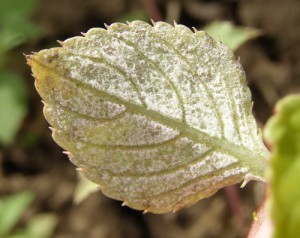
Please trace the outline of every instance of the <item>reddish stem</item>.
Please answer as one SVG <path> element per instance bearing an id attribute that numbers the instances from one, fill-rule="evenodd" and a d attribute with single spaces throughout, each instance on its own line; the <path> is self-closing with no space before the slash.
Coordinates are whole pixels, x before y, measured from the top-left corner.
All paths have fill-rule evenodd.
<path id="1" fill-rule="evenodd" d="M 163 18 L 154 0 L 141 0 L 142 5 L 145 10 L 151 19 L 155 21 L 162 21 L 163 19 Z"/>
<path id="2" fill-rule="evenodd" d="M 266 199 L 265 199 L 260 206 L 257 212 L 255 221 L 253 222 L 249 232 L 247 238 L 270 238 L 272 234 L 272 225 L 269 217 L 268 216 L 266 209 Z"/>
<path id="3" fill-rule="evenodd" d="M 228 203 L 231 211 L 232 211 L 234 217 L 235 223 L 237 226 L 238 231 L 242 232 L 245 222 L 244 215 L 243 215 L 241 207 L 242 207 L 241 201 L 237 186 L 235 185 L 231 186 L 229 186 L 224 188 L 225 194 L 227 198 Z"/>

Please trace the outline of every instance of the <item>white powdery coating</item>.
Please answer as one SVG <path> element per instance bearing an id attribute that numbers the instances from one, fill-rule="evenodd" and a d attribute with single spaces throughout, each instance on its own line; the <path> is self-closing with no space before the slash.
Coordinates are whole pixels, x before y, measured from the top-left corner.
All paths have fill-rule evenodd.
<path id="1" fill-rule="evenodd" d="M 68 69 L 70 78 L 86 84 L 93 88 L 110 94 L 121 98 L 126 101 L 132 102 L 136 104 L 142 104 L 137 93 L 132 87 L 129 81 L 124 75 L 100 60 L 96 61 L 89 58 L 83 58 L 79 56 L 75 55 L 71 55 L 65 54 L 60 58 L 62 66 Z"/>
<path id="2" fill-rule="evenodd" d="M 69 112 L 65 112 L 65 110 L 58 105 L 54 106 L 48 105 L 50 106 L 45 106 L 44 114 L 50 124 L 72 135 L 77 140 L 90 143 L 101 146 L 101 145 L 124 146 L 139 146 L 157 144 L 165 142 L 174 138 L 180 133 L 153 121 L 151 121 L 141 115 L 135 115 L 127 113 L 124 113 L 122 117 L 117 119 L 101 121 L 88 118 Z"/>
<path id="3" fill-rule="evenodd" d="M 153 27 L 146 23 L 135 22 L 128 24 L 114 24 L 106 30 L 94 28 L 83 37 L 76 37 L 65 41 L 62 48 L 42 52 L 43 56 L 40 63 L 50 70 L 54 71 L 55 77 L 46 78 L 43 90 L 49 92 L 44 110 L 45 117 L 56 130 L 53 132 L 56 142 L 71 152 L 71 161 L 83 168 L 88 177 L 99 183 L 109 196 L 137 204 L 139 209 L 150 207 L 168 211 L 191 196 L 199 197 L 208 195 L 225 185 L 239 182 L 250 174 L 250 166 L 238 157 L 250 151 L 255 153 L 263 148 L 255 131 L 255 121 L 250 112 L 250 94 L 245 84 L 244 74 L 240 66 L 228 48 L 213 40 L 202 32 L 192 33 L 188 28 L 178 25 L 173 27 L 165 23 L 157 23 Z"/>
<path id="4" fill-rule="evenodd" d="M 177 204 L 180 204 L 180 202 L 187 198 L 197 194 L 199 190 L 200 191 L 207 191 L 216 192 L 218 188 L 224 187 L 226 183 L 224 178 L 230 178 L 238 177 L 242 178 L 246 176 L 248 172 L 248 168 L 234 168 L 223 171 L 219 174 L 211 177 L 204 178 L 196 182 L 190 183 L 186 185 L 172 191 L 166 192 L 152 198 L 151 199 L 151 205 L 155 208 L 159 208 L 166 205 L 167 203 L 171 210 L 172 207 L 177 207 Z M 134 202 L 138 203 L 141 201 L 133 199 Z M 140 199 L 139 197 L 135 199 Z M 230 185 L 232 183 L 226 185 Z"/>
<path id="5" fill-rule="evenodd" d="M 120 174 L 112 174 L 106 171 L 103 171 L 101 176 L 103 180 L 110 183 L 110 187 L 121 188 L 124 193 L 131 197 L 142 196 L 148 197 L 153 196 L 173 190 L 187 183 L 197 179 L 202 180 L 211 173 L 218 174 L 224 174 L 223 178 L 224 182 L 227 178 L 232 176 L 239 171 L 239 168 L 232 169 L 228 167 L 236 163 L 236 159 L 224 154 L 225 159 L 223 162 L 221 152 L 211 154 L 208 154 L 203 158 L 195 162 L 191 162 L 182 167 L 159 174 L 141 176 L 131 175 L 133 176 L 128 176 Z M 212 176 L 216 178 L 216 175 Z"/>
<path id="6" fill-rule="evenodd" d="M 214 103 L 209 96 L 210 92 L 208 92 L 199 79 L 196 78 L 195 71 L 191 70 L 191 66 L 187 62 L 183 60 L 179 52 L 175 49 L 166 41 L 159 40 L 159 37 L 153 34 L 154 29 L 148 25 L 148 28 L 146 25 L 138 25 L 130 31 L 124 32 L 123 31 L 120 37 L 118 31 L 109 33 L 117 38 L 136 46 L 136 51 L 145 56 L 148 61 L 152 62 L 153 68 L 153 72 L 157 71 L 165 78 L 177 93 L 177 97 L 181 107 L 182 112 L 186 118 L 187 123 L 191 126 L 212 136 L 221 138 L 221 131 L 218 119 L 218 115 L 214 112 Z M 163 54 L 163 58 L 159 56 Z"/>
<path id="7" fill-rule="evenodd" d="M 78 163 L 82 163 L 79 158 L 85 158 L 84 161 L 87 166 L 97 167 L 100 170 L 107 170 L 120 175 L 145 175 L 145 176 L 156 173 L 163 173 L 183 167 L 189 163 L 193 163 L 209 150 L 206 145 L 199 144 L 195 144 L 191 141 L 185 138 L 180 138 L 168 143 L 158 144 L 153 147 L 145 148 L 136 148 L 136 147 L 124 149 L 120 148 L 100 148 L 96 146 L 86 145 L 80 150 L 74 151 L 73 154 L 77 156 Z"/>
<path id="8" fill-rule="evenodd" d="M 255 127 L 255 121 L 250 112 L 250 93 L 245 84 L 245 77 L 240 65 L 236 62 L 233 55 L 227 47 L 205 36 L 203 32 L 199 32 L 192 34 L 184 27 L 179 25 L 174 28 L 167 24 L 163 23 L 158 23 L 155 28 L 158 35 L 163 39 L 167 41 L 177 49 L 181 49 L 180 52 L 190 64 L 198 73 L 201 79 L 200 82 L 204 82 L 207 86 L 208 91 L 212 92 L 213 102 L 224 124 L 224 132 L 223 136 L 228 140 L 238 145 L 244 145 L 253 149 L 253 139 L 250 135 Z M 200 118 L 205 120 L 205 116 Z"/>
<path id="9" fill-rule="evenodd" d="M 58 103 L 62 106 L 67 110 L 75 112 L 89 117 L 103 119 L 108 118 L 112 118 L 120 114 L 126 110 L 125 106 L 114 103 L 104 100 L 96 93 L 87 88 L 83 87 L 79 87 L 75 82 L 68 80 L 63 77 L 56 79 L 50 77 L 46 80 L 48 81 L 46 85 L 45 89 L 49 95 L 49 101 L 53 103 Z M 50 85 L 52 84 L 54 80 L 59 80 L 59 83 L 55 83 L 55 87 L 47 87 L 47 84 Z"/>
<path id="10" fill-rule="evenodd" d="M 232 156 L 228 155 L 224 153 L 218 152 L 214 152 L 211 156 L 209 161 L 214 168 L 218 170 L 227 166 L 238 162 L 238 160 Z"/>
<path id="11" fill-rule="evenodd" d="M 148 109 L 155 110 L 164 115 L 170 117 L 181 119 L 182 115 L 182 112 L 179 105 L 180 104 L 173 89 L 165 77 L 160 73 L 156 71 L 148 60 L 141 57 L 141 56 L 135 48 L 107 34 L 102 36 L 98 34 L 102 31 L 101 30 L 93 29 L 93 33 L 88 34 L 89 37 L 84 39 L 84 41 L 80 38 L 74 38 L 67 41 L 66 46 L 68 51 L 81 56 L 84 57 L 88 56 L 100 59 L 112 64 L 119 70 L 123 72 L 126 77 L 132 81 L 132 85 L 137 88 L 137 94 L 139 94 L 140 100 L 143 101 Z"/>
<path id="12" fill-rule="evenodd" d="M 124 24 L 114 24 L 107 31 L 95 28 L 90 30 L 85 37 L 76 37 L 65 41 L 64 45 L 67 51 L 71 52 L 79 57 L 91 57 L 108 62 L 124 73 L 130 80 L 138 98 L 148 109 L 156 111 L 163 115 L 177 119 L 185 120 L 191 126 L 213 137 L 223 138 L 235 144 L 254 148 L 253 134 L 247 126 L 255 124 L 254 118 L 249 114 L 250 106 L 244 103 L 249 103 L 249 92 L 244 84 L 244 73 L 227 48 L 219 43 L 213 41 L 206 35 L 202 33 L 193 33 L 187 28 L 179 25 L 175 28 L 165 23 L 158 23 L 153 27 L 146 23 L 138 22 L 133 22 L 129 26 Z"/>

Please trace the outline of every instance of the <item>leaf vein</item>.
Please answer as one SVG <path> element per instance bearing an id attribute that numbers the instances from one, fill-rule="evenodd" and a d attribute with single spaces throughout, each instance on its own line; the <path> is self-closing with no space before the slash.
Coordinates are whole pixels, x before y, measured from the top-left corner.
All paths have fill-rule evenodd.
<path id="1" fill-rule="evenodd" d="M 115 35 L 110 35 L 113 37 L 127 45 L 132 47 L 143 59 L 151 63 L 152 64 L 154 69 L 155 69 L 167 80 L 174 91 L 176 95 L 178 102 L 182 112 L 182 120 L 185 124 L 186 122 L 186 111 L 184 105 L 182 96 L 179 91 L 173 80 L 159 67 L 157 63 L 150 59 L 139 49 L 135 46 L 135 44 L 123 38 L 114 36 Z"/>
<path id="2" fill-rule="evenodd" d="M 92 91 L 97 94 L 104 99 L 126 107 L 127 111 L 147 117 L 154 121 L 173 129 L 179 131 L 184 136 L 194 141 L 210 146 L 214 146 L 224 150 L 229 154 L 233 155 L 234 157 L 245 158 L 245 162 L 248 161 L 248 166 L 252 167 L 256 164 L 251 161 L 262 161 L 266 156 L 266 151 L 261 151 L 258 153 L 256 153 L 243 146 L 238 146 L 226 140 L 211 136 L 197 129 L 186 124 L 182 125 L 182 122 L 170 117 L 163 115 L 156 111 L 148 110 L 142 107 L 131 102 L 125 101 L 117 96 L 108 93 L 104 91 L 98 89 L 89 84 L 85 83 L 74 78 L 69 77 L 65 75 L 61 75 L 57 69 L 49 67 L 38 61 L 37 62 L 33 57 L 33 61 L 49 70 L 61 77 L 67 77 L 71 81 L 76 82 L 83 87 Z"/>
<path id="3" fill-rule="evenodd" d="M 147 198 L 156 198 L 165 196 L 167 194 L 173 193 L 182 189 L 185 188 L 185 187 L 210 178 L 216 177 L 229 170 L 237 169 L 235 170 L 240 173 L 238 173 L 235 175 L 241 177 L 242 175 L 247 173 L 245 169 L 244 173 L 242 170 L 244 168 L 242 167 L 237 163 L 232 163 L 227 166 L 223 167 L 220 169 L 216 169 L 205 174 L 200 175 L 182 184 L 177 187 L 160 193 L 154 194 L 150 196 L 147 196 Z M 217 181 L 217 183 L 221 183 L 224 184 L 226 179 L 228 180 L 232 180 L 234 176 L 233 174 L 229 177 L 224 177 L 221 181 Z M 211 184 L 204 183 L 202 183 L 206 186 L 200 190 L 203 191 Z M 140 198 L 145 198 L 142 196 L 133 197 L 137 199 Z M 112 172 L 107 171 L 105 172 L 111 173 L 112 176 L 114 176 Z M 217 184 L 214 184 L 214 187 L 217 187 Z M 241 182 L 242 180 L 244 178 L 241 178 Z M 114 177 L 118 177 L 117 175 Z M 235 183 L 237 182 L 235 179 Z"/>
<path id="4" fill-rule="evenodd" d="M 124 79 L 128 81 L 134 90 L 137 94 L 139 99 L 144 106 L 145 108 L 146 106 L 146 104 L 142 96 L 141 97 L 141 92 L 138 87 L 134 81 L 131 77 L 127 75 L 127 73 L 115 64 L 111 64 L 113 63 L 103 56 L 103 54 L 102 53 L 101 58 L 89 56 L 87 55 L 77 54 L 67 50 L 68 54 L 69 54 L 83 58 L 85 58 L 90 60 L 93 62 L 103 63 L 119 72 L 124 78 Z"/>
<path id="5" fill-rule="evenodd" d="M 198 156 L 196 156 L 190 161 L 186 163 L 182 164 L 180 164 L 172 168 L 165 169 L 163 170 L 150 172 L 144 173 L 134 173 L 122 172 L 118 174 L 112 171 L 108 171 L 107 169 L 107 172 L 111 173 L 112 176 L 117 177 L 129 177 L 136 178 L 147 177 L 151 177 L 169 174 L 175 173 L 180 170 L 188 168 L 190 165 L 194 165 L 208 157 L 211 153 L 212 152 L 214 152 L 214 148 L 210 148 L 212 149 L 209 149 L 202 154 Z"/>
<path id="6" fill-rule="evenodd" d="M 57 105 L 62 108 L 66 111 L 73 114 L 78 115 L 76 116 L 84 118 L 88 120 L 100 122 L 101 123 L 110 122 L 121 118 L 124 117 L 124 116 L 127 111 L 125 110 L 112 117 L 106 118 L 102 118 L 90 116 L 77 111 L 71 109 L 70 107 L 62 105 L 61 103 L 56 100 L 53 100 L 52 98 L 52 103 L 55 105 Z"/>
<path id="7" fill-rule="evenodd" d="M 59 130 L 55 130 L 61 135 L 65 137 L 70 141 L 77 143 L 79 142 L 88 146 L 93 147 L 99 148 L 105 150 L 122 150 L 127 151 L 140 150 L 144 150 L 156 148 L 160 146 L 164 146 L 173 143 L 177 140 L 181 138 L 180 134 L 175 136 L 175 137 L 165 140 L 161 142 L 155 143 L 149 144 L 151 143 L 145 144 L 133 145 L 129 145 L 113 144 L 115 145 L 109 144 L 100 144 L 85 140 L 81 138 L 76 137 L 78 138 L 75 139 L 74 135 L 71 135 L 66 131 L 61 128 L 57 129 Z"/>
<path id="8" fill-rule="evenodd" d="M 154 31 L 154 34 L 158 37 L 154 39 L 156 39 L 159 38 L 163 44 L 164 42 L 165 46 L 167 46 L 169 50 L 173 50 L 178 56 L 181 60 L 185 62 L 190 68 L 189 72 L 193 75 L 198 78 L 199 75 L 198 75 L 197 71 L 190 61 L 177 49 L 171 44 L 162 38 L 156 33 Z M 213 110 L 214 110 L 221 129 L 221 133 L 223 137 L 224 135 L 224 124 L 222 118 L 221 120 L 221 115 L 215 103 L 211 103 Z M 205 92 L 211 101 L 213 102 L 215 101 L 213 96 L 204 80 L 199 80 L 199 81 L 203 86 L 205 90 Z"/>

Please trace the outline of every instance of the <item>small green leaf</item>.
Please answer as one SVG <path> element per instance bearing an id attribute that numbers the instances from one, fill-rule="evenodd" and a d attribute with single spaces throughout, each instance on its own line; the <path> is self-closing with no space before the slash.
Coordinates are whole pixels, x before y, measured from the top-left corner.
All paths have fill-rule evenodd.
<path id="1" fill-rule="evenodd" d="M 1 0 L 0 3 L 0 22 L 5 22 L 6 24 L 9 20 L 7 19 L 23 17 L 24 18 L 29 17 L 34 11 L 38 5 L 40 0 Z"/>
<path id="2" fill-rule="evenodd" d="M 145 21 L 149 18 L 145 11 L 139 10 L 135 10 L 137 11 L 133 11 L 126 14 L 121 17 L 118 21 L 119 22 L 124 22 L 124 23 L 129 21 L 138 20 Z"/>
<path id="3" fill-rule="evenodd" d="M 51 237 L 57 224 L 58 220 L 58 219 L 54 214 L 50 213 L 43 213 L 33 216 L 27 223 L 25 228 L 17 230 L 7 236 L 7 238 L 46 238 Z"/>
<path id="4" fill-rule="evenodd" d="M 41 35 L 43 33 L 42 29 L 30 20 L 31 15 L 36 8 L 40 0 L 1 0 L 0 3 L 0 64 L 4 61 L 1 57 L 10 50 L 19 45 L 23 43 L 27 40 Z"/>
<path id="5" fill-rule="evenodd" d="M 19 45 L 25 41 L 24 37 L 20 34 L 14 31 L 2 29 L 0 32 L 0 70 L 4 64 L 5 60 L 5 55 L 6 53 Z"/>
<path id="6" fill-rule="evenodd" d="M 81 203 L 84 199 L 85 199 L 91 194 L 95 192 L 100 190 L 99 185 L 94 183 L 87 179 L 80 173 L 78 173 L 78 176 L 79 180 L 77 185 L 76 188 L 74 196 L 74 202 L 77 204 Z"/>
<path id="7" fill-rule="evenodd" d="M 46 238 L 51 237 L 52 234 L 57 224 L 58 220 L 58 219 L 54 214 L 50 213 L 43 213 L 33 216 L 29 221 L 24 232 L 27 236 L 29 238 Z"/>
<path id="8" fill-rule="evenodd" d="M 27 208 L 32 201 L 34 196 L 33 196 L 32 192 L 26 191 L 24 192 L 23 192 L 7 196 L 0 199 L 0 237 L 5 237 L 12 229 L 16 224 L 20 218 L 23 213 Z"/>
<path id="9" fill-rule="evenodd" d="M 62 43 L 63 47 L 44 50 L 27 58 L 34 74 L 36 88 L 45 102 L 44 115 L 53 128 L 53 138 L 61 146 L 68 151 L 71 161 L 81 168 L 84 175 L 94 182 L 99 184 L 103 192 L 113 198 L 125 201 L 124 205 L 156 213 L 163 213 L 189 206 L 201 199 L 211 195 L 224 186 L 253 179 L 262 180 L 265 161 L 268 153 L 257 130 L 256 124 L 251 111 L 251 96 L 245 80 L 244 72 L 231 51 L 224 45 L 211 39 L 203 32 L 194 33 L 189 29 L 181 25 L 172 26 L 160 21 L 152 26 L 139 20 L 126 24 L 118 23 L 110 25 L 107 30 L 99 28 L 92 29 L 82 37 L 71 38 Z"/>
<path id="10" fill-rule="evenodd" d="M 10 145 L 14 140 L 16 134 L 27 112 L 26 95 L 26 88 L 22 78 L 21 78 L 16 74 L 9 72 L 2 72 L 0 75 L 0 126 L 0 143 L 4 145 Z"/>
<path id="11" fill-rule="evenodd" d="M 233 50 L 235 50 L 240 47 L 243 43 L 260 35 L 260 32 L 257 30 L 252 28 L 235 26 L 231 23 L 226 21 L 220 22 L 216 21 L 205 27 L 204 29 L 207 33 L 209 35 L 216 40 L 220 40 L 226 45 Z"/>
<path id="12" fill-rule="evenodd" d="M 31 238 L 33 237 L 29 237 L 27 233 L 26 234 L 24 230 L 19 230 L 13 233 L 8 236 L 4 238 Z"/>
<path id="13" fill-rule="evenodd" d="M 300 191 L 299 187 L 300 175 L 300 95 L 293 95 L 285 98 L 278 102 L 275 109 L 276 113 L 267 123 L 264 133 L 266 140 L 272 145 L 273 149 L 271 164 L 271 210 L 274 227 L 274 238 L 291 238 L 300 237 Z"/>

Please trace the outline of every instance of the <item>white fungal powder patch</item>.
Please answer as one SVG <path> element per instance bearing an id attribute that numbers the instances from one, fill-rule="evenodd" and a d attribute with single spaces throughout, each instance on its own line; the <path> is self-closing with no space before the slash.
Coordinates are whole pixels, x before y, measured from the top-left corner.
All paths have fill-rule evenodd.
<path id="1" fill-rule="evenodd" d="M 47 112 L 48 116 L 51 121 L 51 124 L 57 125 L 61 129 L 67 131 L 72 134 L 76 138 L 85 142 L 89 142 L 97 145 L 136 146 L 159 144 L 175 138 L 179 133 L 160 124 L 150 121 L 143 116 L 137 115 L 133 115 L 126 113 L 120 118 L 101 122 L 101 121 L 91 119 L 74 114 L 70 112 L 66 112 L 58 106 L 56 106 Z"/>
<path id="2" fill-rule="evenodd" d="M 246 178 L 259 178 L 261 173 L 255 163 L 261 163 L 267 152 L 257 132 L 255 121 L 251 113 L 251 96 L 249 90 L 245 85 L 245 76 L 241 67 L 227 47 L 213 40 L 203 32 L 194 33 L 189 29 L 180 25 L 173 26 L 160 22 L 151 26 L 146 23 L 136 21 L 128 24 L 115 23 L 106 30 L 98 28 L 91 29 L 84 37 L 75 37 L 62 43 L 63 47 L 39 52 L 30 58 L 35 76 L 39 76 L 36 85 L 45 102 L 44 115 L 54 129 L 53 134 L 55 141 L 69 152 L 72 161 L 83 169 L 85 175 L 100 184 L 104 192 L 114 198 L 125 201 L 131 206 L 157 212 L 168 212 L 194 203 L 197 199 L 210 195 L 223 186 L 239 182 Z"/>
<path id="3" fill-rule="evenodd" d="M 123 99 L 127 101 L 132 102 L 137 104 L 141 104 L 139 97 L 134 89 L 130 83 L 123 74 L 110 67 L 105 63 L 101 61 L 96 61 L 88 58 L 84 58 L 77 56 L 70 55 L 63 59 L 65 67 L 69 69 L 69 77 L 74 80 L 84 83 L 95 89 L 102 91 Z"/>
<path id="4" fill-rule="evenodd" d="M 144 34 L 143 40 L 138 39 L 135 34 L 126 34 L 122 36 L 126 41 L 136 45 L 136 49 L 143 55 L 152 66 L 152 72 L 158 72 L 161 76 L 162 80 L 168 82 L 175 93 L 184 117 L 188 124 L 200 130 L 208 133 L 213 136 L 221 137 L 220 131 L 220 127 L 216 113 L 214 113 L 214 103 L 211 99 L 210 94 L 200 80 L 194 79 L 197 77 L 196 72 L 189 64 L 178 50 L 169 43 L 170 39 L 163 40 L 157 36 L 152 28 L 145 28 L 142 26 L 137 25 L 137 30 L 139 34 Z M 166 92 L 159 95 L 168 95 Z M 217 128 L 214 130 L 208 129 L 210 128 Z M 165 57 L 158 57 L 162 55 Z"/>
<path id="5" fill-rule="evenodd" d="M 55 83 L 55 87 L 49 87 L 45 89 L 52 96 L 48 99 L 53 103 L 58 103 L 62 106 L 67 110 L 83 115 L 94 118 L 104 119 L 107 118 L 112 118 L 120 114 L 126 110 L 125 106 L 114 103 L 104 100 L 95 92 L 85 87 L 81 87 L 74 82 L 66 79 L 62 77 L 55 79 L 50 77 L 47 79 L 49 85 Z M 59 80 L 59 83 L 55 82 L 55 80 Z"/>
<path id="6" fill-rule="evenodd" d="M 207 114 L 219 119 L 209 124 L 209 128 L 213 128 L 213 133 L 219 135 L 220 128 L 215 129 L 217 124 L 223 123 L 223 130 L 222 134 L 226 139 L 231 141 L 237 145 L 248 145 L 249 142 L 252 147 L 252 140 L 249 136 L 249 129 L 247 125 L 250 121 L 255 122 L 253 117 L 245 116 L 245 107 L 250 111 L 249 105 L 245 105 L 245 98 L 250 101 L 248 88 L 245 92 L 244 80 L 244 74 L 240 67 L 234 60 L 232 53 L 229 52 L 228 48 L 212 40 L 202 32 L 198 32 L 194 34 L 184 27 L 179 25 L 174 28 L 167 24 L 163 23 L 158 23 L 154 28 L 157 35 L 175 48 L 180 49 L 180 53 L 191 68 L 195 72 L 194 79 L 200 83 L 206 85 L 206 92 L 212 92 L 209 102 L 213 102 L 213 106 L 208 107 L 211 112 Z M 204 121 L 211 122 L 210 116 L 201 116 L 195 117 L 195 113 L 191 113 L 189 118 L 194 126 L 194 118 L 200 118 Z M 190 107 L 195 111 L 204 109 L 207 111 L 203 105 L 198 105 Z M 200 97 L 206 93 L 202 90 L 197 89 L 195 98 Z"/>
<path id="7" fill-rule="evenodd" d="M 86 156 L 87 162 L 90 166 L 98 167 L 101 170 L 109 170 L 115 174 L 124 175 L 143 175 L 164 173 L 174 169 L 186 166 L 190 163 L 195 163 L 196 161 L 201 159 L 201 155 L 205 154 L 210 149 L 203 145 L 199 144 L 195 145 L 192 141 L 190 141 L 185 138 L 178 138 L 167 143 L 159 144 L 154 146 L 137 148 L 136 147 L 130 148 L 105 148 L 96 146 L 86 145 L 84 151 L 77 151 L 76 153 L 80 157 Z"/>
<path id="8" fill-rule="evenodd" d="M 154 197 L 152 201 L 154 206 L 160 207 L 163 204 L 170 204 L 174 206 L 180 201 L 184 199 L 194 195 L 198 193 L 198 191 L 203 191 L 203 193 L 211 191 L 216 191 L 220 188 L 225 187 L 223 186 L 233 184 L 229 181 L 227 182 L 224 177 L 230 176 L 242 179 L 247 175 L 248 169 L 246 168 L 237 169 L 236 167 L 231 169 L 227 170 L 215 175 L 215 176 L 204 178 L 200 180 L 196 180 L 192 182 L 166 193 L 162 193 L 161 195 Z M 214 189 L 211 188 L 216 188 Z M 211 194 L 206 194 L 209 195 Z"/>
<path id="9" fill-rule="evenodd" d="M 122 72 L 136 92 L 140 100 L 144 102 L 145 106 L 149 109 L 157 111 L 163 115 L 170 116 L 174 118 L 181 119 L 182 113 L 176 94 L 166 78 L 161 73 L 156 70 L 155 65 L 151 64 L 151 62 L 145 58 L 143 58 L 136 48 L 117 38 L 109 34 L 102 38 L 94 38 L 95 30 L 92 34 L 88 33 L 89 38 L 84 41 L 85 45 L 79 44 L 79 39 L 74 39 L 74 43 L 69 42 L 69 45 L 76 45 L 75 49 L 69 47 L 68 50 L 77 54 L 84 56 L 91 56 L 112 64 L 116 69 Z M 88 51 L 86 50 L 87 46 L 88 44 Z"/>
<path id="10" fill-rule="evenodd" d="M 110 175 L 111 183 L 118 187 L 122 187 L 125 188 L 125 193 L 127 193 L 134 197 L 137 196 L 154 196 L 171 191 L 185 185 L 185 184 L 195 180 L 196 183 L 199 179 L 200 183 L 208 178 L 210 173 L 216 174 L 212 177 L 216 184 L 222 179 L 226 179 L 227 177 L 234 176 L 237 174 L 243 174 L 247 172 L 247 169 L 231 168 L 225 169 L 230 165 L 234 164 L 234 160 L 227 159 L 227 164 L 220 164 L 219 168 L 214 167 L 213 162 L 208 154 L 206 159 L 198 162 L 194 164 L 189 164 L 187 167 L 176 170 L 171 173 L 153 175 L 145 176 L 136 176 Z M 217 156 L 212 159 L 218 162 Z M 138 184 L 143 186 L 138 186 Z M 164 181 L 168 181 L 167 183 Z"/>

